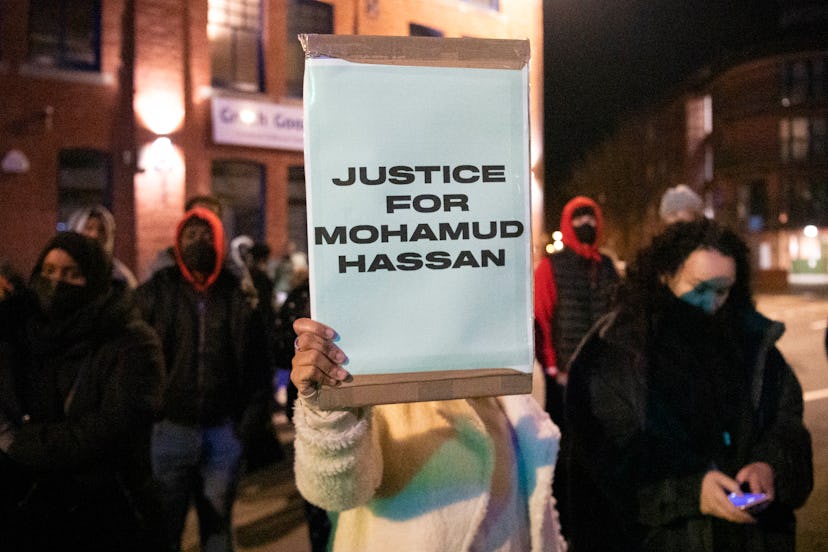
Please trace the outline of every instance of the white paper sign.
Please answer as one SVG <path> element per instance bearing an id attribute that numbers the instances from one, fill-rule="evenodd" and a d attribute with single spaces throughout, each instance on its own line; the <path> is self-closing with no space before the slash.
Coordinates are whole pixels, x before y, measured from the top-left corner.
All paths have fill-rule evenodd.
<path id="1" fill-rule="evenodd" d="M 353 375 L 496 368 L 531 372 L 533 352 L 528 104 L 528 68 L 500 69 L 368 64 L 323 57 L 308 57 L 305 72 L 305 145 L 312 317 L 338 330 L 341 347 L 349 357 L 348 369 Z"/>

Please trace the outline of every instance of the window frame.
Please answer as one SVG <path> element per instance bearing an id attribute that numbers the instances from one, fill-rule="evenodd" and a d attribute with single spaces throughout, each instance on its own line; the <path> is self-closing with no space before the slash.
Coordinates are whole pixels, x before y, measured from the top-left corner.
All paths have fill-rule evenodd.
<path id="1" fill-rule="evenodd" d="M 301 99 L 303 95 L 304 67 L 304 53 L 301 45 L 297 39 L 297 35 L 310 33 L 319 34 L 333 34 L 334 28 L 335 7 L 332 3 L 319 0 L 287 0 L 287 20 L 286 27 L 287 43 L 285 47 L 285 89 L 287 97 Z M 327 18 L 311 17 L 306 19 L 315 22 L 323 22 L 311 28 L 305 27 L 297 20 L 297 15 L 303 15 L 295 10 L 312 9 L 326 12 Z"/>
<path id="2" fill-rule="evenodd" d="M 210 78 L 212 87 L 242 92 L 260 93 L 265 91 L 264 49 L 263 44 L 263 0 L 209 0 L 207 29 L 210 64 Z M 251 69 L 246 63 L 239 63 L 240 45 L 244 37 L 254 37 L 256 55 L 255 70 L 256 76 L 255 81 L 241 80 L 239 68 Z M 218 39 L 222 32 L 228 37 L 227 43 L 230 51 L 226 57 L 231 71 L 226 75 L 216 76 L 216 49 L 223 46 Z M 254 7 L 257 12 L 254 21 L 251 14 Z"/>
<path id="3" fill-rule="evenodd" d="M 57 180 L 58 230 L 64 230 L 70 214 L 77 209 L 98 204 L 112 210 L 113 188 L 112 160 L 110 152 L 93 148 L 64 148 L 59 150 L 57 163 L 58 169 Z M 73 177 L 68 174 L 73 171 L 86 171 Z M 82 182 L 84 186 L 73 186 L 72 182 Z M 100 178 L 90 178 L 96 175 Z"/>
<path id="4" fill-rule="evenodd" d="M 212 160 L 210 170 L 210 188 L 212 195 L 218 197 L 223 206 L 223 215 L 222 220 L 228 240 L 243 234 L 250 236 L 255 241 L 264 241 L 266 234 L 266 223 L 267 213 L 265 208 L 267 191 L 267 169 L 265 164 L 260 161 L 230 157 L 221 157 Z M 231 185 L 234 178 L 253 177 L 257 180 L 256 187 L 256 198 L 246 197 L 247 201 L 240 202 L 235 200 L 226 193 L 226 188 L 231 188 L 238 192 L 240 187 Z M 240 223 L 239 212 L 249 213 L 256 210 L 256 220 L 251 224 L 249 220 Z M 219 179 L 223 180 L 221 186 L 216 185 Z M 250 208 L 255 205 L 255 209 Z"/>
<path id="5" fill-rule="evenodd" d="M 820 116 L 812 116 L 799 115 L 779 118 L 778 132 L 780 159 L 783 163 L 790 164 L 825 160 L 828 155 L 828 119 Z"/>
<path id="6" fill-rule="evenodd" d="M 79 8 L 77 0 L 58 0 L 57 12 L 59 16 L 51 19 L 55 29 L 47 29 L 42 33 L 44 37 L 42 44 L 49 45 L 49 35 L 54 41 L 53 49 L 43 48 L 44 53 L 34 53 L 34 46 L 35 20 L 39 9 L 54 4 L 54 0 L 31 0 L 29 4 L 26 39 L 27 43 L 26 59 L 28 64 L 35 67 L 76 71 L 95 72 L 101 72 L 102 12 L 102 0 L 88 0 L 91 11 L 88 16 L 90 38 L 89 53 L 93 61 L 85 62 L 75 60 L 69 47 L 69 43 L 72 37 L 67 26 L 76 19 L 69 16 L 69 10 Z M 57 30 L 57 36 L 50 36 L 47 30 Z"/>

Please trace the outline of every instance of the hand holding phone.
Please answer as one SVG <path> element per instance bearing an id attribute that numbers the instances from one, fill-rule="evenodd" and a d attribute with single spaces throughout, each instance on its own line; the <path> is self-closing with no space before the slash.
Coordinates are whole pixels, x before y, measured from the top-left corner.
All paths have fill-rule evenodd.
<path id="1" fill-rule="evenodd" d="M 751 514 L 758 513 L 766 507 L 770 501 L 769 497 L 764 493 L 753 493 L 747 492 L 740 494 L 733 492 L 728 495 L 728 497 L 732 504 L 738 508 Z"/>

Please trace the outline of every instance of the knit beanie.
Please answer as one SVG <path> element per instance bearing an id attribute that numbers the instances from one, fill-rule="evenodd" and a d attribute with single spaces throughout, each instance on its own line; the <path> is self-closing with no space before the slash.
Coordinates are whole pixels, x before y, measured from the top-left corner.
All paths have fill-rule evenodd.
<path id="1" fill-rule="evenodd" d="M 681 211 L 687 211 L 693 213 L 697 213 L 701 216 L 703 212 L 703 202 L 699 195 L 686 185 L 680 184 L 667 190 L 662 196 L 660 205 L 659 214 L 662 219 L 666 219 L 671 216 Z"/>
<path id="2" fill-rule="evenodd" d="M 75 232 L 61 232 L 49 241 L 42 251 L 32 272 L 33 277 L 40 274 L 44 260 L 48 253 L 55 249 L 61 249 L 70 255 L 78 265 L 80 271 L 86 279 L 86 288 L 90 291 L 90 295 L 94 297 L 104 294 L 110 290 L 112 269 L 110 258 L 104 251 L 100 243 L 93 239 Z"/>

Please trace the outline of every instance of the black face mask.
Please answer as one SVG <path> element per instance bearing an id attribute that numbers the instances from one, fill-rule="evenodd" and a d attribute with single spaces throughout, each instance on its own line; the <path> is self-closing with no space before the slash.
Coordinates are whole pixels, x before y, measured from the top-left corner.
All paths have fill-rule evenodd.
<path id="1" fill-rule="evenodd" d="M 37 275 L 32 282 L 32 286 L 42 310 L 51 320 L 58 320 L 68 317 L 86 304 L 91 300 L 91 293 L 88 287 L 75 285 L 60 281 L 55 283 L 48 279 Z"/>
<path id="2" fill-rule="evenodd" d="M 590 245 L 594 243 L 596 239 L 597 232 L 595 227 L 590 224 L 582 224 L 582 225 L 573 227 L 574 232 L 576 237 L 579 242 Z"/>
<path id="3" fill-rule="evenodd" d="M 215 267 L 216 259 L 216 251 L 209 243 L 202 241 L 197 241 L 182 249 L 181 255 L 184 263 L 190 271 L 194 271 L 203 274 L 210 274 Z"/>

